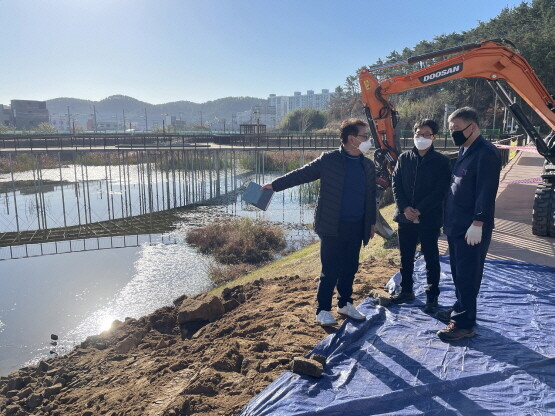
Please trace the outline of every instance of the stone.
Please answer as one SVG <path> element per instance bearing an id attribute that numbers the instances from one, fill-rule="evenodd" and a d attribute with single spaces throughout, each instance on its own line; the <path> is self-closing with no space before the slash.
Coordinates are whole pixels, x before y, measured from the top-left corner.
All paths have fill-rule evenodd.
<path id="1" fill-rule="evenodd" d="M 378 305 L 383 306 L 388 306 L 392 303 L 391 299 L 391 295 L 389 293 L 382 289 L 373 289 L 370 293 L 370 295 Z"/>
<path id="2" fill-rule="evenodd" d="M 3 413 L 7 416 L 13 416 L 17 415 L 20 411 L 21 410 L 20 406 L 16 405 L 10 405 L 5 408 L 5 413 Z"/>
<path id="3" fill-rule="evenodd" d="M 44 392 L 44 397 L 48 398 L 52 396 L 53 395 L 57 394 L 61 391 L 63 387 L 62 384 L 56 384 L 46 388 Z"/>
<path id="4" fill-rule="evenodd" d="M 176 328 L 177 324 L 175 309 L 174 307 L 164 307 L 159 309 L 152 314 L 148 316 L 149 323 L 151 328 L 161 333 L 168 334 L 172 334 Z"/>
<path id="5" fill-rule="evenodd" d="M 211 322 L 220 318 L 226 312 L 220 298 L 213 295 L 207 294 L 202 294 L 194 297 L 185 299 L 179 307 L 178 316 L 178 322 L 181 324 L 196 321 L 207 321 Z"/>
<path id="6" fill-rule="evenodd" d="M 183 300 L 187 299 L 187 296 L 185 295 L 181 295 L 180 297 L 176 298 L 173 302 L 174 306 L 179 306 L 183 301 Z"/>
<path id="7" fill-rule="evenodd" d="M 275 359 L 266 359 L 260 364 L 259 371 L 260 373 L 264 373 L 269 372 L 274 369 L 279 365 L 279 361 Z"/>
<path id="8" fill-rule="evenodd" d="M 251 346 L 250 351 L 255 352 L 263 352 L 268 350 L 269 348 L 269 343 L 265 341 L 259 341 Z"/>
<path id="9" fill-rule="evenodd" d="M 246 375 L 250 370 L 255 371 L 257 372 L 258 368 L 259 362 L 258 360 L 250 359 L 245 358 L 242 363 L 241 366 L 241 374 Z"/>
<path id="10" fill-rule="evenodd" d="M 14 377 L 9 380 L 7 384 L 6 391 L 15 390 L 19 390 L 25 387 L 26 383 L 24 378 L 20 377 Z"/>
<path id="11" fill-rule="evenodd" d="M 47 372 L 50 368 L 50 365 L 45 361 L 41 361 L 38 365 L 38 369 L 43 372 Z"/>
<path id="12" fill-rule="evenodd" d="M 32 392 L 32 389 L 29 387 L 26 388 L 20 391 L 17 395 L 20 399 L 24 399 L 28 397 Z"/>
<path id="13" fill-rule="evenodd" d="M 315 354 L 311 354 L 309 358 L 318 362 L 324 366 L 325 366 L 327 358 L 326 356 L 319 354 L 313 353 Z"/>
<path id="14" fill-rule="evenodd" d="M 229 300 L 231 297 L 232 292 L 230 288 L 226 287 L 227 288 L 224 288 L 221 295 L 224 300 Z"/>
<path id="15" fill-rule="evenodd" d="M 186 368 L 188 364 L 187 362 L 178 362 L 180 363 L 173 364 L 170 368 L 171 371 L 176 372 L 182 370 Z"/>
<path id="16" fill-rule="evenodd" d="M 309 359 L 302 357 L 295 357 L 292 362 L 291 371 L 297 374 L 310 376 L 318 378 L 322 376 L 323 370 L 323 365 L 317 361 Z"/>
<path id="17" fill-rule="evenodd" d="M 241 305 L 240 304 L 238 300 L 234 298 L 230 298 L 232 299 L 227 300 L 223 303 L 224 309 L 226 313 L 231 311 L 237 307 Z"/>
<path id="18" fill-rule="evenodd" d="M 116 353 L 120 354 L 124 354 L 128 352 L 132 349 L 136 347 L 140 342 L 140 341 L 135 335 L 131 335 L 121 341 L 117 344 L 116 345 L 114 349 Z"/>
<path id="19" fill-rule="evenodd" d="M 43 400 L 43 397 L 39 394 L 32 394 L 28 399 L 26 403 L 29 408 L 33 409 L 41 405 Z"/>

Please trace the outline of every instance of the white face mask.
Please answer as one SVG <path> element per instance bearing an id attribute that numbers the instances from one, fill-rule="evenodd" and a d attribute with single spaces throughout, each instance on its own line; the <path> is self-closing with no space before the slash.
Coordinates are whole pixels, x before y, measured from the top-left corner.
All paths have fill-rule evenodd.
<path id="1" fill-rule="evenodd" d="M 361 142 L 358 147 L 358 150 L 365 154 L 371 149 L 373 145 L 371 141 L 370 140 L 366 140 L 366 141 Z"/>
<path id="2" fill-rule="evenodd" d="M 415 137 L 414 140 L 415 147 L 419 150 L 424 150 L 428 148 L 432 145 L 433 140 L 423 137 Z"/>

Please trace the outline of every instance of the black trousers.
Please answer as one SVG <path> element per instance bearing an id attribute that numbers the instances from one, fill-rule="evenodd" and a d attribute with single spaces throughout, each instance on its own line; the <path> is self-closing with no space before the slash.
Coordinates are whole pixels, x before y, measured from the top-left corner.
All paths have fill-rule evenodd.
<path id="1" fill-rule="evenodd" d="M 331 311 L 332 299 L 335 287 L 337 287 L 338 295 L 338 307 L 343 307 L 347 302 L 352 303 L 353 281 L 359 265 L 359 257 L 363 235 L 363 221 L 357 222 L 340 222 L 339 236 L 325 236 L 321 237 L 321 248 L 320 252 L 322 268 L 320 279 L 317 291 L 317 314 L 322 310 Z"/>
<path id="2" fill-rule="evenodd" d="M 448 237 L 451 271 L 456 291 L 456 300 L 450 320 L 456 323 L 457 327 L 470 329 L 476 324 L 477 304 L 477 298 L 482 279 L 485 260 L 492 236 L 492 229 L 483 229 L 481 243 L 473 246 L 468 245 L 463 235 L 455 237 Z"/>
<path id="3" fill-rule="evenodd" d="M 421 224 L 407 223 L 399 223 L 398 231 L 398 235 L 401 259 L 401 265 L 400 272 L 402 277 L 401 284 L 402 291 L 413 292 L 413 284 L 414 260 L 418 240 L 420 241 L 423 254 L 426 262 L 427 282 L 427 287 L 426 291 L 428 298 L 434 297 L 439 295 L 440 266 L 438 246 L 439 228 L 433 227 L 428 227 Z"/>

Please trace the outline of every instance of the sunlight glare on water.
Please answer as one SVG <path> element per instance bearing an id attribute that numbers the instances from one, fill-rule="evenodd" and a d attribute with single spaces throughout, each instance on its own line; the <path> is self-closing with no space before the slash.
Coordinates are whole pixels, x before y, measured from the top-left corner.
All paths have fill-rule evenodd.
<path id="1" fill-rule="evenodd" d="M 204 291 L 210 288 L 212 283 L 206 271 L 206 265 L 209 261 L 208 257 L 201 255 L 188 245 L 184 244 L 167 245 L 161 244 L 143 246 L 138 259 L 134 265 L 134 276 L 116 295 L 100 308 L 89 315 L 74 329 L 69 332 L 61 342 L 69 348 L 89 336 L 97 334 L 109 328 L 115 319 L 123 321 L 128 317 L 138 318 L 164 306 L 171 305 L 172 300 L 182 295 L 193 295 Z"/>
<path id="2" fill-rule="evenodd" d="M 109 315 L 105 315 L 99 319 L 98 322 L 98 331 L 99 333 L 107 330 L 111 328 L 112 324 L 115 319 L 113 316 Z"/>

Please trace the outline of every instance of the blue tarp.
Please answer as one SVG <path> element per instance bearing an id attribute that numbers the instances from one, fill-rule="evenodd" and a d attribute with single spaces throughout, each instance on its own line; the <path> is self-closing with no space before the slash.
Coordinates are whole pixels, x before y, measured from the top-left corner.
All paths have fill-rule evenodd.
<path id="1" fill-rule="evenodd" d="M 418 298 L 411 304 L 376 307 L 371 299 L 367 299 L 357 308 L 368 317 L 365 322 L 345 321 L 337 331 L 320 342 L 313 352 L 328 356 L 323 377 L 318 379 L 286 372 L 252 400 L 242 411 L 242 416 L 281 415 L 463 415 L 555 415 L 555 268 L 514 261 L 487 260 L 478 302 L 478 321 L 475 337 L 450 343 L 441 342 L 435 333 L 446 325 L 421 311 L 425 298 L 425 262 L 420 258 L 415 264 L 415 290 Z M 454 303 L 455 295 L 447 258 L 442 257 L 442 270 L 440 304 L 448 308 Z"/>

